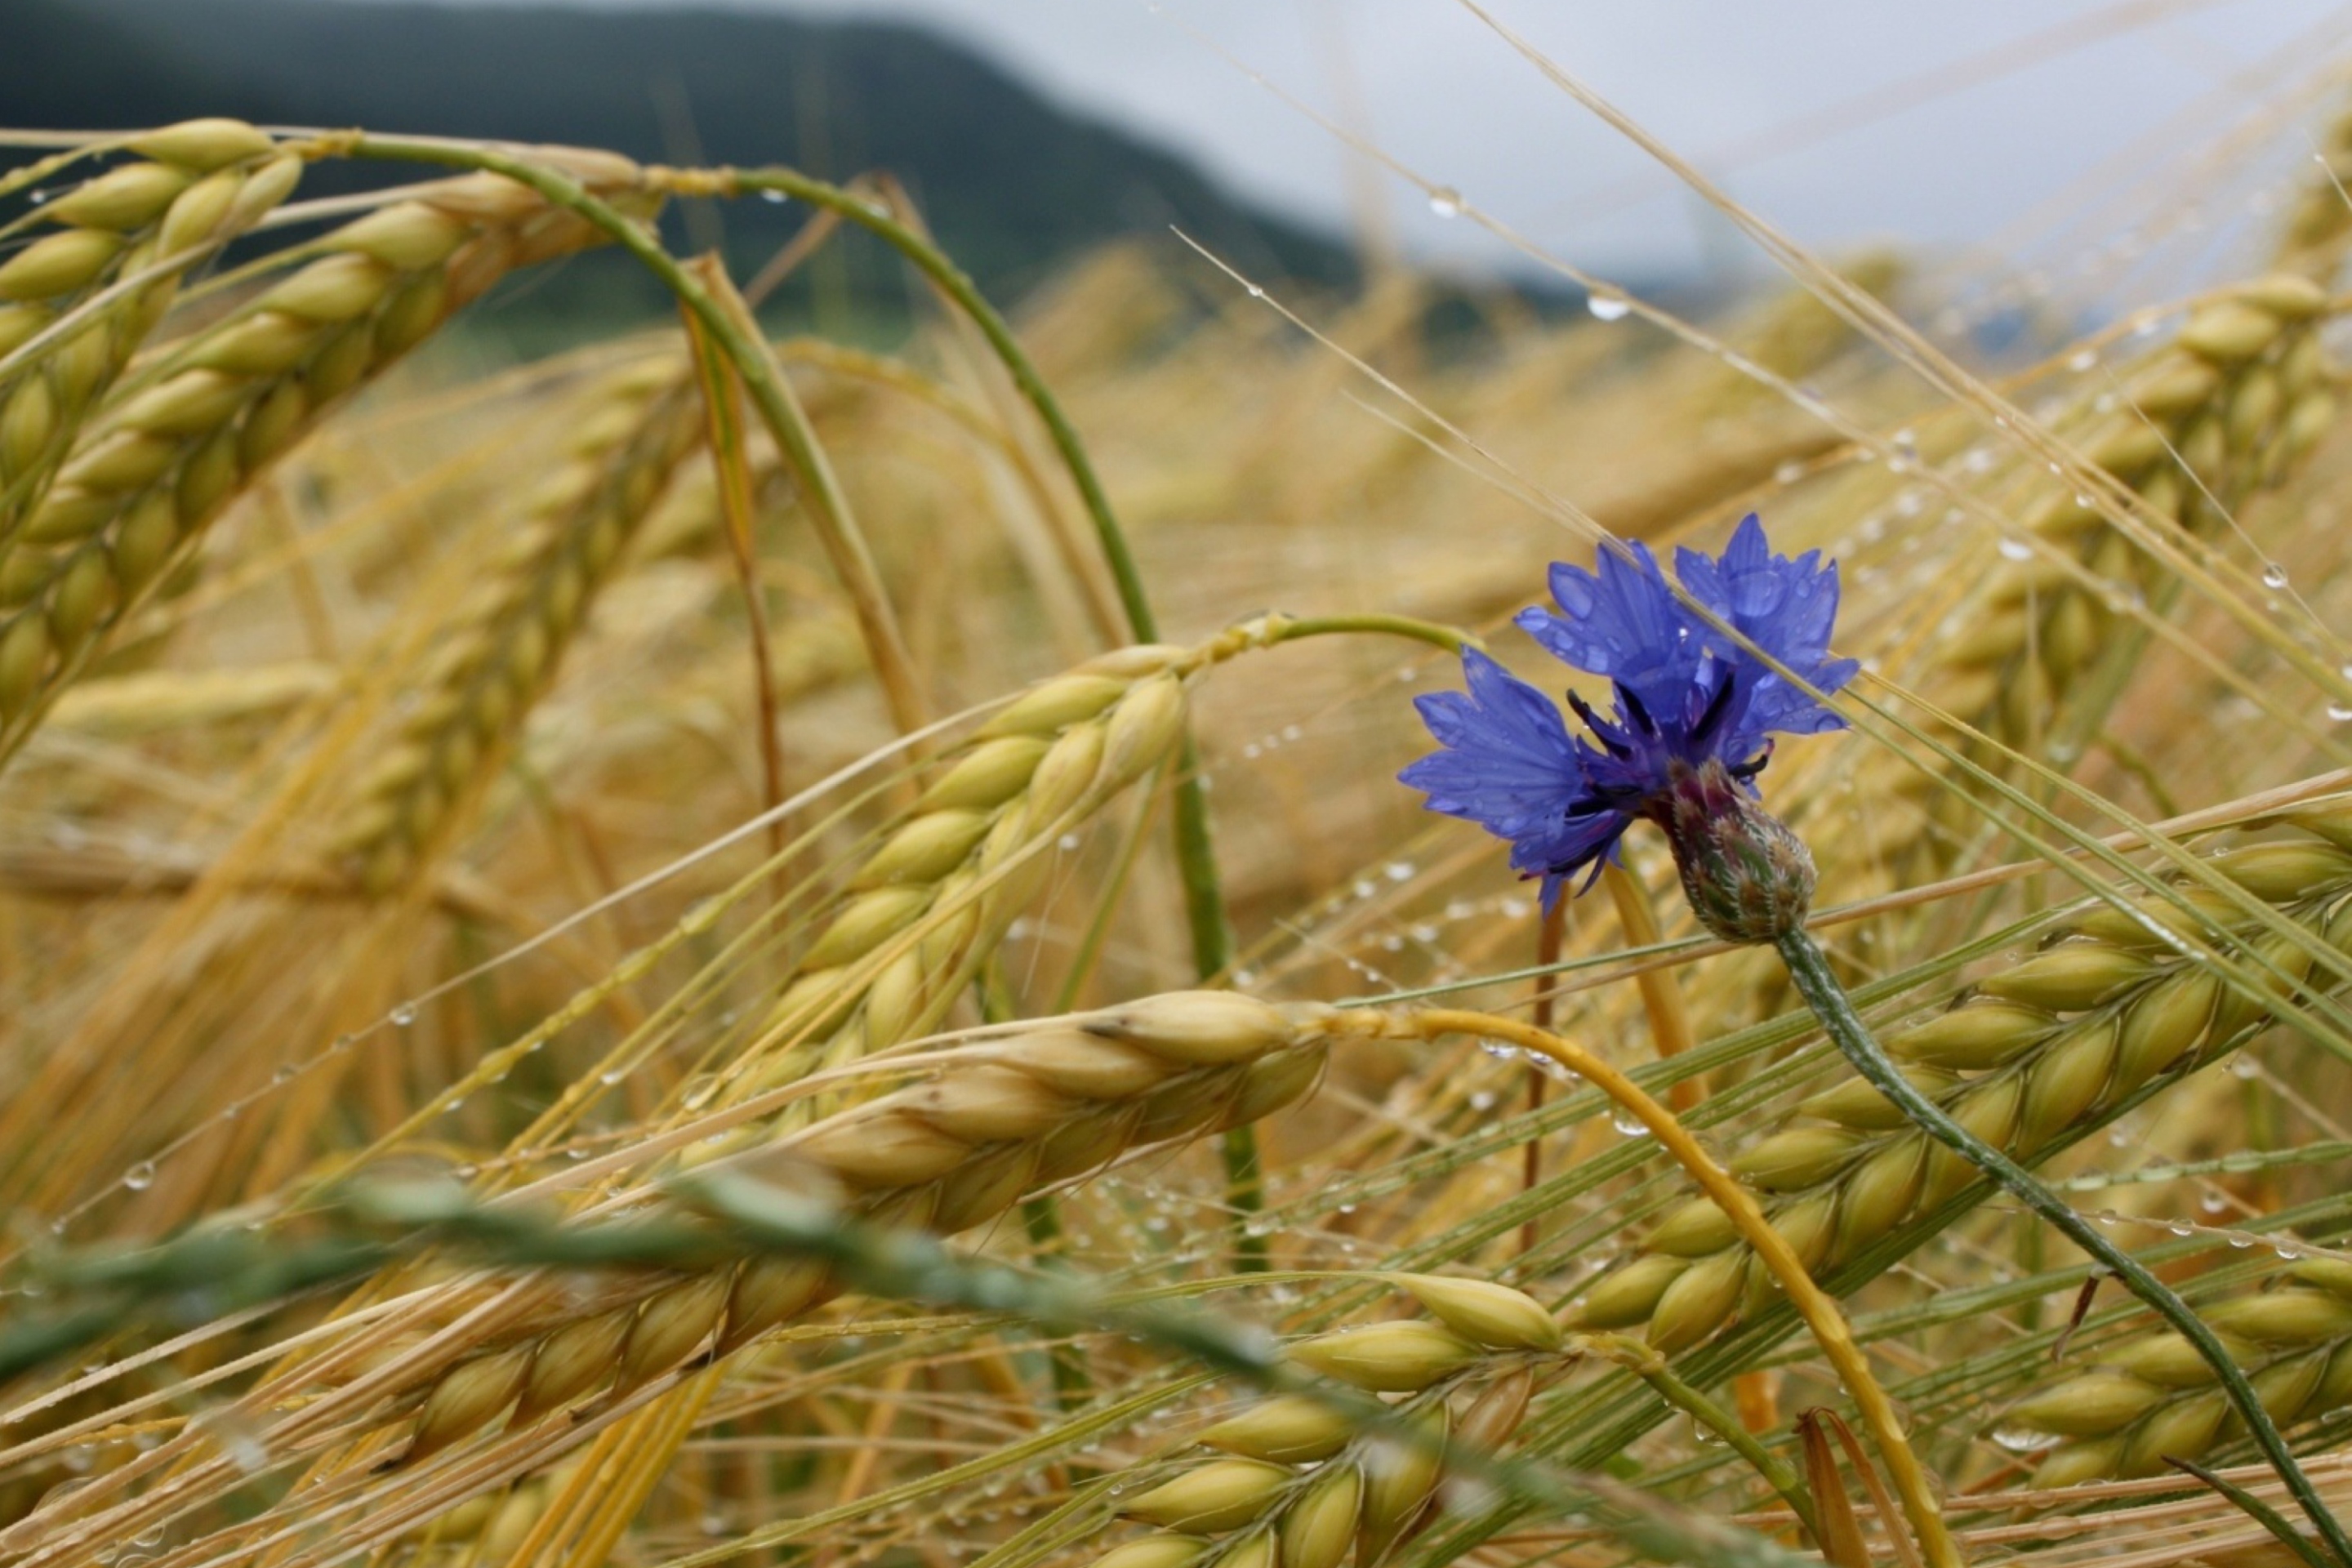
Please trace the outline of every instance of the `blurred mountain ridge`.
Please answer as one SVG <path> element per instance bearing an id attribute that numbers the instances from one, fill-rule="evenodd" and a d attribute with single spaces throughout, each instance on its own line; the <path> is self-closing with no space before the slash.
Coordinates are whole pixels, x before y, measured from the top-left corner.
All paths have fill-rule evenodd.
<path id="1" fill-rule="evenodd" d="M 919 28 L 743 10 L 600 10 L 530 4 L 457 6 L 416 0 L 9 0 L 0 10 L 0 126 L 25 129 L 122 129 L 226 113 L 257 121 L 584 144 L 670 163 L 789 163 L 827 178 L 886 170 L 908 184 L 942 245 L 993 295 L 1011 297 L 1104 240 L 1179 227 L 1255 274 L 1345 287 L 1357 279 L 1353 257 L 1338 240 L 1230 197 L 1181 159 L 1118 129 L 1062 110 L 982 56 Z M 672 220 L 697 247 L 720 236 L 739 265 L 756 266 L 799 222 L 790 210 L 739 201 Z M 348 188 L 352 174 L 321 168 L 310 188 Z"/>

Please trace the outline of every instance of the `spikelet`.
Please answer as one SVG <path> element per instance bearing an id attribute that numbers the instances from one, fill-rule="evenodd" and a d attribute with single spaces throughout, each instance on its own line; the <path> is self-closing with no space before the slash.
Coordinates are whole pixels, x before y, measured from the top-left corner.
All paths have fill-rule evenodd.
<path id="1" fill-rule="evenodd" d="M 777 1052 L 747 1080 L 747 1087 L 770 1088 L 798 1079 L 817 1064 L 846 1061 L 919 1036 L 935 1026 L 1039 887 L 1050 866 L 1043 849 L 1173 753 L 1187 719 L 1184 676 L 1241 646 L 1229 637 L 1192 648 L 1132 646 L 1036 685 L 997 715 L 945 763 L 908 816 L 847 879 L 844 893 L 826 912 L 769 1016 L 769 1034 L 793 1046 Z M 743 1148 L 761 1135 L 753 1129 L 702 1157 Z"/>
<path id="2" fill-rule="evenodd" d="M 1119 1512 L 1159 1529 L 1097 1558 L 1097 1568 L 1185 1562 L 1212 1552 L 1220 1565 L 1244 1559 L 1267 1542 L 1283 1568 L 1338 1568 L 1352 1550 L 1359 1568 L 1381 1563 L 1432 1518 L 1444 1474 L 1438 1446 L 1450 1439 L 1479 1453 L 1498 1450 L 1514 1436 L 1540 1376 L 1561 1363 L 1562 1337 L 1555 1321 L 1531 1297 L 1491 1281 L 1401 1274 L 1388 1278 L 1440 1317 L 1444 1325 L 1411 1320 L 1351 1326 L 1295 1342 L 1286 1352 L 1290 1360 L 1357 1387 L 1405 1395 L 1391 1410 L 1428 1439 L 1415 1443 L 1384 1432 L 1368 1432 L 1311 1395 L 1286 1394 L 1262 1400 L 1196 1434 L 1193 1443 L 1213 1453 L 1119 1504 Z"/>
<path id="3" fill-rule="evenodd" d="M 2327 310 L 2325 293 L 2304 278 L 2278 275 L 2252 280 L 2193 311 L 2171 344 L 2117 372 L 2123 394 L 2088 393 L 2053 425 L 2084 457 L 2156 514 L 2193 534 L 2210 534 L 2254 491 L 2275 487 L 2296 466 L 2334 409 L 2315 336 Z M 2031 737 L 2116 638 L 2119 613 L 2046 559 L 1998 562 L 1952 618 L 1966 632 L 1939 649 L 1937 676 L 1927 688 L 1939 704 L 1999 739 L 2019 745 Z M 1997 489 L 1987 495 L 2026 532 L 2073 556 L 2116 594 L 2157 595 L 2169 569 L 2132 546 L 2074 491 L 2039 477 L 2021 493 Z M 1936 783 L 1918 769 L 1881 764 L 1872 785 L 1918 796 Z"/>
<path id="4" fill-rule="evenodd" d="M 436 183 L 331 234 L 319 243 L 324 253 L 175 353 L 156 380 L 90 425 L 0 562 L 0 753 L 14 748 L 89 654 L 259 471 L 288 449 L 322 412 L 432 334 L 449 315 L 509 271 L 594 243 L 603 232 L 510 181 L 487 174 Z M 635 166 L 615 157 L 593 183 L 627 187 Z"/>
<path id="5" fill-rule="evenodd" d="M 2042 1456 L 2033 1482 L 2040 1489 L 2165 1473 L 2167 1456 L 2195 1460 L 2225 1438 L 2244 1434 L 2242 1426 L 2222 1403 L 2214 1370 L 2182 1335 L 2169 1331 L 2136 1337 L 2099 1353 L 2092 1369 L 2070 1374 L 2017 1401 L 2000 1420 L 2002 1440 L 2038 1434 L 2063 1439 Z M 2293 1264 L 2256 1288 L 2198 1309 L 2250 1380 L 2267 1414 L 2283 1429 L 2352 1405 L 2352 1264 L 2326 1258 Z"/>
<path id="6" fill-rule="evenodd" d="M 1190 1139 L 1262 1116 L 1307 1091 L 1343 1018 L 1319 1004 L 1279 1006 L 1225 993 L 1171 993 L 1039 1026 L 993 1041 L 919 1082 L 821 1121 L 749 1156 L 845 1197 L 851 1213 L 877 1222 L 951 1234 L 992 1221 L 1029 1194 L 1087 1174 L 1137 1148 Z M 679 1279 L 642 1302 L 552 1323 L 444 1373 L 425 1391 L 411 1453 L 429 1453 L 489 1424 L 511 1407 L 530 1419 L 612 1387 L 623 1392 L 675 1368 L 706 1347 L 723 1354 L 833 1298 L 841 1289 L 823 1265 L 772 1258 Z"/>
<path id="7" fill-rule="evenodd" d="M 340 848 L 369 890 L 383 893 L 405 882 L 457 820 L 467 794 L 495 770 L 620 561 L 627 543 L 704 432 L 700 404 L 690 374 L 670 361 L 657 360 L 618 374 L 595 389 L 565 465 L 534 491 L 536 501 L 491 576 L 439 633 L 425 687 L 350 805 L 337 838 Z"/>
<path id="8" fill-rule="evenodd" d="M 2108 908 L 2083 916 L 2033 956 L 1986 978 L 1956 1007 L 1885 1037 L 1885 1047 L 1954 1118 L 1987 1142 L 2027 1161 L 2074 1138 L 2159 1075 L 2210 1061 L 2270 1020 L 2268 1009 L 2227 989 L 2209 966 L 2164 947 L 2147 926 L 2182 919 L 2166 904 L 2145 900 L 2146 916 Z M 1766 1214 L 1817 1278 L 1946 1200 L 1976 1179 L 1971 1165 L 1908 1125 L 1868 1086 L 1851 1081 L 1810 1098 L 1802 1109 L 1826 1124 L 1791 1128 L 1763 1139 L 1731 1164 L 1767 1194 Z M 1700 1342 L 1769 1299 L 1771 1286 L 1713 1202 L 1701 1197 L 1667 1215 L 1639 1256 L 1596 1280 L 1573 1315 L 1572 1326 L 1596 1330 L 1645 1327 L 1649 1343 L 1668 1353 Z M 2342 847 L 2352 814 L 2339 802 L 2294 814 L 2299 836 L 2224 850 L 2206 861 L 2211 872 L 2273 903 L 2313 937 L 2344 949 L 2352 940 L 2352 852 Z M 2309 971 L 2310 954 L 2275 934 L 2230 935 L 2237 921 L 2192 887 L 2189 900 L 2215 913 L 2200 937 L 2253 956 L 2290 978 L 2265 983 L 2289 988 Z"/>
<path id="9" fill-rule="evenodd" d="M 138 155 L 85 181 L 40 207 L 33 216 L 37 236 L 0 265 L 0 356 L 6 355 L 113 285 L 168 258 L 221 243 L 249 229 L 293 192 L 302 162 L 254 127 L 232 120 L 190 121 L 131 139 L 128 149 Z M 69 336 L 50 344 L 29 363 L 0 376 L 0 546 L 14 541 L 79 426 L 171 305 L 178 288 L 176 275 L 149 280 L 103 309 Z"/>

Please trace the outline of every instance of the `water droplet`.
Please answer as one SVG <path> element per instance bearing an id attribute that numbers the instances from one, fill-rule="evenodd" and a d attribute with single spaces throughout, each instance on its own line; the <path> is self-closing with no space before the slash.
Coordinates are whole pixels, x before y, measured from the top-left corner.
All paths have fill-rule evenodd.
<path id="1" fill-rule="evenodd" d="M 786 192 L 774 189 L 766 189 L 760 192 L 760 200 L 774 205 L 783 205 L 790 199 Z"/>
<path id="2" fill-rule="evenodd" d="M 1431 191 L 1428 200 L 1431 212 L 1437 217 L 1450 219 L 1460 216 L 1465 203 L 1460 193 L 1452 187 L 1442 186 Z"/>
<path id="3" fill-rule="evenodd" d="M 2208 1215 L 2220 1215 L 2227 1206 L 2227 1199 L 2218 1193 L 2208 1193 L 2200 1198 L 2199 1206 L 2202 1212 Z"/>
<path id="4" fill-rule="evenodd" d="M 404 1004 L 394 1008 L 389 1015 L 390 1021 L 394 1026 L 404 1028 L 413 1026 L 416 1018 L 416 1009 L 413 1005 Z"/>
<path id="5" fill-rule="evenodd" d="M 1632 310 L 1631 302 L 1621 295 L 1595 291 L 1588 297 L 1587 308 L 1591 317 L 1602 321 L 1614 321 L 1623 319 Z"/>
<path id="6" fill-rule="evenodd" d="M 1998 552 L 2005 559 L 2019 562 L 2030 560 L 2033 552 L 2032 545 L 2026 541 L 2012 537 L 2003 537 L 1997 545 Z"/>
<path id="7" fill-rule="evenodd" d="M 2287 569 L 2280 563 L 2273 562 L 2265 564 L 2262 573 L 2262 580 L 2266 586 L 2274 589 L 2285 589 L 2291 582 Z"/>
<path id="8" fill-rule="evenodd" d="M 1612 1115 L 1612 1126 L 1622 1135 L 1633 1138 L 1644 1138 L 1650 1136 L 1650 1130 L 1628 1110 L 1619 1110 Z"/>
<path id="9" fill-rule="evenodd" d="M 1889 438 L 1891 446 L 1897 456 L 1908 460 L 1916 461 L 1920 455 L 1916 434 L 1907 427 L 1895 431 Z"/>
<path id="10" fill-rule="evenodd" d="M 281 1086 L 292 1082 L 298 1075 L 299 1069 L 291 1064 L 280 1065 L 274 1070 L 271 1080 L 273 1084 Z"/>
<path id="11" fill-rule="evenodd" d="M 1804 464 L 1795 461 L 1785 461 L 1777 466 L 1773 473 L 1775 482 L 1784 486 L 1796 483 L 1805 476 L 1806 468 Z"/>
<path id="12" fill-rule="evenodd" d="M 2329 719 L 2339 722 L 2352 721 L 2352 705 L 2337 702 L 2333 702 L 2327 705 L 2326 711 Z"/>
<path id="13" fill-rule="evenodd" d="M 1080 837 L 1075 832 L 1062 835 L 1056 842 L 1056 847 L 1061 851 L 1066 853 L 1076 851 L 1080 846 Z"/>
<path id="14" fill-rule="evenodd" d="M 1997 1428 L 1990 1436 L 1993 1442 L 2004 1450 L 2014 1453 L 2032 1453 L 2050 1449 L 2063 1440 L 2060 1435 L 2042 1432 L 2027 1428 Z"/>
<path id="15" fill-rule="evenodd" d="M 598 1082 L 607 1086 L 616 1085 L 623 1081 L 626 1075 L 625 1069 L 614 1068 L 598 1073 Z"/>
<path id="16" fill-rule="evenodd" d="M 143 1191 L 152 1184 L 157 1173 L 153 1161 L 148 1160 L 136 1163 L 127 1171 L 122 1179 L 122 1185 L 133 1191 Z"/>
<path id="17" fill-rule="evenodd" d="M 1246 291 L 1249 297 L 1254 300 L 1265 300 L 1266 291 L 1261 286 L 1252 283 L 1247 286 Z"/>
<path id="18" fill-rule="evenodd" d="M 2097 364 L 2096 352 L 2086 348 L 2070 356 L 2066 363 L 2068 369 L 2079 374 L 2090 371 Z"/>

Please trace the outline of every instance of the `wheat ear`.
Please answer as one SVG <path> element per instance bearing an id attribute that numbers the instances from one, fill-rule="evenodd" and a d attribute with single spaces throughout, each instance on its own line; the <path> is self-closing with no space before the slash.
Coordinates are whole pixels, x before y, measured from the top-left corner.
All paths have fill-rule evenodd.
<path id="1" fill-rule="evenodd" d="M 2117 387 L 2086 394 L 2053 426 L 2156 521 L 2200 537 L 2211 535 L 2248 496 L 2283 482 L 2333 420 L 2336 407 L 2317 335 L 2328 311 L 2326 294 L 2307 279 L 2281 274 L 2245 284 L 2194 310 L 2173 342 L 2117 374 Z M 2095 671 L 2129 672 L 2127 619 L 2067 570 L 2068 558 L 2117 592 L 2163 593 L 2163 567 L 2111 526 L 2099 502 L 2033 474 L 2021 494 L 1990 489 L 1985 498 L 2014 520 L 2019 535 L 2042 542 L 2044 552 L 2022 561 L 2000 560 L 1949 619 L 1958 634 L 1937 648 L 1937 676 L 1924 688 L 1939 707 L 2013 747 L 2031 747 L 2069 699 L 2114 687 Z M 1891 755 L 1869 764 L 1871 798 L 1920 797 L 1941 788 L 1937 776 Z M 1923 812 L 1965 816 L 1968 803 L 1948 792 Z"/>
<path id="2" fill-rule="evenodd" d="M 2059 1439 L 2040 1460 L 2033 1480 L 2037 1489 L 2166 1473 L 2168 1458 L 2197 1459 L 2233 1434 L 2244 1432 L 2219 1390 L 2214 1370 L 2180 1334 L 2166 1332 L 2138 1337 L 2097 1355 L 2095 1366 L 2025 1396 L 2002 1415 L 2003 1428 Z M 2318 1258 L 2294 1264 L 2261 1286 L 2197 1308 L 2249 1376 L 2264 1409 L 2282 1429 L 2352 1405 L 2352 1262 Z"/>
<path id="3" fill-rule="evenodd" d="M 295 443 L 324 410 L 380 373 L 507 272 L 598 241 L 603 231 L 501 177 L 482 174 L 437 183 L 334 232 L 319 243 L 326 252 L 177 352 L 156 380 L 92 423 L 0 563 L 0 757 L 14 752 L 93 648 L 258 472 Z M 603 179 L 631 184 L 634 164 L 598 158 Z"/>
<path id="4" fill-rule="evenodd" d="M 496 767 L 536 701 L 551 684 L 562 658 L 635 531 L 702 437 L 701 411 L 688 374 L 667 358 L 635 368 L 599 385 L 562 467 L 543 480 L 490 574 L 438 635 L 415 706 L 357 790 L 335 841 L 366 889 L 380 893 L 406 883 L 461 816 L 458 805 Z"/>
<path id="5" fill-rule="evenodd" d="M 746 1156 L 767 1165 L 798 1168 L 847 1194 L 853 1212 L 869 1220 L 952 1234 L 994 1220 L 1024 1197 L 1093 1172 L 1139 1148 L 1179 1142 L 1257 1120 L 1307 1092 L 1322 1071 L 1325 1047 L 1344 1024 L 1322 1005 L 1277 1006 L 1231 993 L 1173 993 L 1038 1026 L 976 1047 L 920 1082 L 816 1122 Z M 420 1458 L 488 1426 L 509 1410 L 527 1421 L 608 1388 L 623 1392 L 674 1369 L 703 1348 L 722 1355 L 829 1299 L 838 1289 L 824 1266 L 801 1260 L 764 1259 L 683 1278 L 636 1303 L 545 1325 L 438 1374 L 421 1397 L 409 1456 Z"/>
<path id="6" fill-rule="evenodd" d="M 1159 1528 L 1097 1558 L 1097 1568 L 1338 1568 L 1352 1549 L 1357 1568 L 1385 1562 L 1428 1522 L 1438 1504 L 1447 1444 L 1486 1454 L 1502 1448 L 1517 1430 L 1540 1378 L 1562 1363 L 1564 1341 L 1559 1324 L 1531 1297 L 1491 1281 L 1433 1276 L 1391 1276 L 1438 1320 L 1382 1321 L 1346 1328 L 1293 1343 L 1286 1356 L 1300 1366 L 1362 1391 L 1404 1396 L 1391 1407 L 1424 1439 L 1416 1443 L 1361 1429 L 1347 1415 L 1308 1394 L 1285 1394 L 1260 1401 L 1195 1435 L 1194 1445 L 1214 1452 L 1118 1504 L 1119 1513 Z"/>
<path id="7" fill-rule="evenodd" d="M 303 161 L 253 127 L 233 120 L 185 122 L 130 139 L 127 148 L 140 157 L 94 176 L 37 209 L 26 222 L 46 230 L 0 266 L 0 546 L 14 541 L 77 430 L 173 303 L 181 268 L 247 230 L 286 198 L 299 181 Z"/>
<path id="8" fill-rule="evenodd" d="M 2344 948 L 2352 935 L 2352 816 L 2339 809 L 2296 813 L 2304 836 L 2224 851 L 2206 862 L 2210 871 L 2277 907 L 2301 931 L 2247 935 L 2242 916 L 2228 899 L 2198 888 L 2175 889 L 2132 910 L 2103 909 L 2075 921 L 2036 955 L 1984 978 L 1951 1010 L 1888 1037 L 1885 1045 L 1916 1083 L 1972 1132 L 2001 1151 L 2028 1160 L 2073 1140 L 2163 1075 L 2215 1059 L 2271 1021 L 2275 1002 L 2232 991 L 2210 964 L 2173 950 L 2158 932 L 2173 929 L 2252 957 L 2279 996 L 2292 992 L 2312 967 L 2311 938 Z M 1815 1122 L 1768 1137 L 1731 1161 L 1732 1169 L 1767 1195 L 1768 1217 L 1817 1279 L 1955 1195 L 1975 1180 L 1974 1168 L 1915 1129 L 1874 1089 L 1853 1078 L 1810 1098 L 1800 1109 Z M 1698 1343 L 1769 1300 L 1770 1282 L 1720 1209 L 1702 1197 L 1672 1213 L 1644 1241 L 1642 1255 L 1597 1279 L 1573 1315 L 1577 1326 L 1597 1329 L 1645 1326 L 1648 1342 L 1667 1352 Z"/>
<path id="9" fill-rule="evenodd" d="M 740 1089 L 751 1093 L 790 1083 L 819 1064 L 837 1064 L 901 1043 L 933 1027 L 1043 882 L 1053 843 L 1175 752 L 1185 731 L 1187 677 L 1279 633 L 1253 624 L 1188 648 L 1152 644 L 1118 650 L 1040 683 L 1005 707 L 943 763 L 909 816 L 852 871 L 840 900 L 824 914 L 772 1007 Z M 716 1152 L 745 1145 L 762 1135 L 748 1131 Z"/>

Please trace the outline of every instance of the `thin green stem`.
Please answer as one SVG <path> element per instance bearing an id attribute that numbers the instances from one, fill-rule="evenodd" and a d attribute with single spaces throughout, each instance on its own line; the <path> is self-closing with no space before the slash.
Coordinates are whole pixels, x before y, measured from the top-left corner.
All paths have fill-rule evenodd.
<path id="1" fill-rule="evenodd" d="M 1269 641 L 1277 643 L 1320 636 L 1353 634 L 1386 634 L 1423 642 L 1458 656 L 1465 648 L 1484 648 L 1480 638 L 1454 627 L 1404 616 L 1366 613 L 1320 616 L 1272 616 Z"/>
<path id="2" fill-rule="evenodd" d="M 2250 1382 L 2214 1333 L 2180 1298 L 2131 1255 L 2114 1245 L 2090 1222 L 2016 1163 L 1962 1127 L 1897 1069 L 1858 1015 L 1822 950 L 1801 928 L 1780 935 L 1775 943 L 1793 981 L 1833 1042 L 1860 1074 L 1927 1134 L 1962 1156 L 2122 1280 L 2128 1289 L 2186 1338 L 2214 1370 L 2233 1409 L 2342 1568 L 2352 1568 L 2352 1541 L 2296 1461 Z"/>
<path id="3" fill-rule="evenodd" d="M 1586 1339 L 1597 1354 L 1632 1369 L 1666 1400 L 1744 1458 L 1789 1506 L 1809 1535 L 1818 1542 L 1821 1537 L 1813 1507 L 1798 1475 L 1790 1467 L 1766 1449 L 1735 1415 L 1671 1371 L 1664 1357 L 1643 1342 L 1616 1334 L 1595 1334 Z"/>

